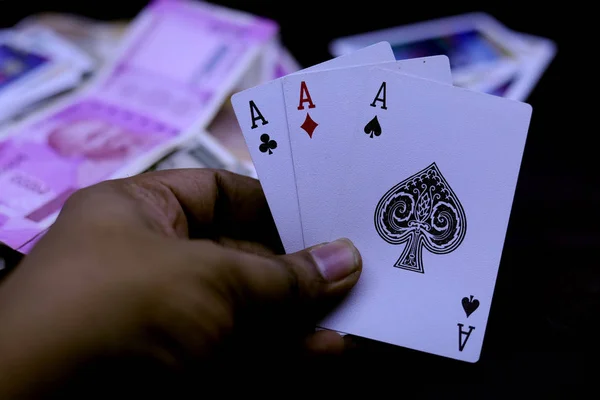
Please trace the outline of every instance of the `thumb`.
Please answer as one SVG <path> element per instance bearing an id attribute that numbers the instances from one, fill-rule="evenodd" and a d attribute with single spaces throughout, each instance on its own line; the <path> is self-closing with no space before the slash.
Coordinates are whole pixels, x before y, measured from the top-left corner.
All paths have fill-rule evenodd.
<path id="1" fill-rule="evenodd" d="M 301 298 L 312 299 L 324 296 L 333 296 L 342 295 L 349 291 L 358 281 L 362 268 L 362 261 L 359 251 L 350 240 L 343 238 L 335 241 L 314 246 L 305 250 L 280 257 L 291 275 L 297 276 L 298 284 L 298 294 Z"/>
<path id="2" fill-rule="evenodd" d="M 238 281 L 236 286 L 243 287 L 243 291 L 254 300 L 262 304 L 272 301 L 278 303 L 285 302 L 302 303 L 335 298 L 346 294 L 358 281 L 362 268 L 362 260 L 359 252 L 349 239 L 339 239 L 335 241 L 314 246 L 292 254 L 272 257 L 253 256 L 251 260 L 241 263 L 237 262 Z"/>
<path id="3" fill-rule="evenodd" d="M 231 313 L 230 329 L 235 330 L 234 339 L 228 342 L 226 354 L 232 354 L 237 359 L 256 361 L 270 359 L 272 355 L 276 361 L 273 365 L 280 365 L 296 350 L 304 351 L 304 345 L 313 348 L 343 348 L 342 338 L 336 337 L 332 345 L 332 335 L 315 337 L 309 335 L 314 332 L 315 323 L 329 312 L 334 305 L 357 283 L 362 269 L 362 260 L 356 247 L 347 239 L 339 239 L 291 254 L 279 256 L 254 254 L 240 250 L 220 247 L 220 251 L 212 252 L 216 259 L 208 264 L 217 268 L 210 268 L 214 281 L 209 282 L 213 289 L 217 289 L 220 299 L 225 298 L 227 302 L 226 307 Z M 242 368 L 244 375 L 249 373 L 247 366 L 238 362 L 229 363 L 229 357 L 222 356 L 226 370 L 231 373 L 231 366 Z M 312 339 L 305 343 L 307 334 Z M 205 262 L 208 252 L 203 251 Z M 284 360 L 279 360 L 285 353 Z"/>

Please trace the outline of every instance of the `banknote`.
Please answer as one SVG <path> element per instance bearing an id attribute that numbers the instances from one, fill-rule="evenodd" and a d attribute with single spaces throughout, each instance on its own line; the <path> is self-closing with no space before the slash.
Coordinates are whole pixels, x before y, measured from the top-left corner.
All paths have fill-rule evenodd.
<path id="1" fill-rule="evenodd" d="M 86 96 L 79 101 L 21 130 L 18 135 L 13 135 L 0 143 L 0 185 L 3 189 L 0 195 L 0 212 L 5 212 L 10 216 L 25 218 L 43 226 L 59 211 L 62 204 L 75 190 L 109 178 L 126 163 L 177 136 L 178 129 L 161 121 Z"/>
<path id="2" fill-rule="evenodd" d="M 74 191 L 104 180 L 134 175 L 142 172 L 201 132 L 221 106 L 246 70 L 260 55 L 263 47 L 278 33 L 278 27 L 275 22 L 252 15 L 202 2 L 188 1 L 150 3 L 136 18 L 124 38 L 115 60 L 104 67 L 85 90 L 63 99 L 42 112 L 22 121 L 0 136 L 0 213 L 8 219 L 1 226 L 3 241 L 17 247 L 23 246 L 52 224 L 65 201 Z M 192 52 L 189 43 L 198 43 Z"/>
<path id="3" fill-rule="evenodd" d="M 151 4 L 140 14 L 124 39 L 123 47 L 113 64 L 97 77 L 98 89 L 108 101 L 124 102 L 137 111 L 151 114 L 185 127 L 195 124 L 203 129 L 216 113 L 252 63 L 258 59 L 264 46 L 278 33 L 279 26 L 273 21 L 208 3 L 191 1 L 159 1 Z M 191 43 L 197 43 L 191 52 L 189 47 Z"/>
<path id="4" fill-rule="evenodd" d="M 163 158 L 149 169 L 149 171 L 170 169 L 193 168 L 200 168 L 223 169 L 236 173 L 252 177 L 256 177 L 255 171 L 246 164 L 242 162 L 206 132 L 202 132 L 180 148 Z"/>
<path id="5" fill-rule="evenodd" d="M 10 217 L 0 212 L 0 242 L 12 248 L 17 250 L 27 244 L 31 239 L 36 237 L 42 230 L 36 223 L 23 218 Z"/>
<path id="6" fill-rule="evenodd" d="M 103 64 L 111 59 L 119 47 L 119 43 L 126 31 L 129 21 L 123 20 L 102 21 L 79 15 L 54 12 L 42 12 L 44 13 L 33 14 L 22 19 L 16 26 L 17 29 L 27 29 L 33 27 L 41 27 L 49 29 L 63 37 L 93 58 L 95 62 L 99 65 Z"/>
<path id="7" fill-rule="evenodd" d="M 302 67 L 300 64 L 287 48 L 280 46 L 278 50 L 278 55 L 273 74 L 271 79 L 276 79 L 300 70 Z"/>
<path id="8" fill-rule="evenodd" d="M 180 149 L 168 155 L 154 165 L 148 170 L 155 170 L 185 168 L 210 168 L 223 169 L 256 178 L 256 172 L 230 102 L 225 102 L 204 131 Z M 238 84 L 236 91 L 246 88 L 265 81 L 273 80 L 297 71 L 301 69 L 300 65 L 292 55 L 281 43 L 277 37 L 265 46 L 260 63 L 256 63 L 257 69 L 248 72 L 243 81 Z"/>
<path id="9" fill-rule="evenodd" d="M 243 167 L 248 171 L 247 175 L 256 177 L 256 172 L 242 132 L 237 121 L 231 102 L 225 102 L 206 128 L 206 132 L 220 144 L 225 149 L 236 158 Z M 283 46 L 279 40 L 274 40 L 266 46 L 261 64 L 261 71 L 262 81 L 268 81 L 279 78 L 297 71 L 301 69 L 300 65 L 287 49 Z M 237 90 L 242 90 L 246 88 L 254 86 L 255 84 L 238 86 Z"/>
<path id="10" fill-rule="evenodd" d="M 282 43 L 279 37 L 276 37 L 266 45 L 263 51 L 260 63 L 256 63 L 260 66 L 259 73 L 258 71 L 259 77 L 254 81 L 240 87 L 236 88 L 236 91 L 240 91 L 257 85 L 264 82 L 279 78 L 302 69 L 299 63 L 289 51 Z"/>
<path id="11" fill-rule="evenodd" d="M 213 119 L 206 129 L 207 133 L 223 146 L 237 159 L 246 165 L 251 165 L 252 161 L 246 145 L 244 139 L 243 135 L 235 117 L 233 109 L 230 104 L 224 104 L 217 114 Z"/>
<path id="12" fill-rule="evenodd" d="M 254 169 L 241 162 L 207 133 L 202 132 L 176 150 L 166 156 L 150 167 L 147 171 L 188 168 L 202 168 L 221 169 L 256 178 Z M 10 218 L 0 212 L 0 242 L 4 243 L 14 249 L 27 253 L 45 232 L 44 225 L 37 224 L 35 220 L 31 219 L 32 215 Z M 56 212 L 51 205 L 45 204 L 47 212 Z M 37 217 L 33 215 L 34 219 L 44 218 L 44 207 Z M 11 180 L 18 185 L 23 179 L 16 178 Z M 16 156 L 17 160 L 23 158 L 22 154 Z"/>

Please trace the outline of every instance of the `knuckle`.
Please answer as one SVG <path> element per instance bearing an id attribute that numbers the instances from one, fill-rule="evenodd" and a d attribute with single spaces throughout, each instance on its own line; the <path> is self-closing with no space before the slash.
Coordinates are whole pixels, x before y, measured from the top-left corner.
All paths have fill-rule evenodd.
<path id="1" fill-rule="evenodd" d="M 123 220 L 123 214 L 130 214 L 131 207 L 124 202 L 121 190 L 123 186 L 116 182 L 110 182 L 106 181 L 76 191 L 71 194 L 62 205 L 59 215 L 59 219 L 67 219 L 72 223 L 76 222 L 91 226 L 99 226 L 110 225 Z"/>
<path id="2" fill-rule="evenodd" d="M 111 181 L 105 181 L 86 187 L 76 190 L 66 199 L 65 206 L 73 207 L 78 206 L 83 204 L 87 205 L 91 202 L 95 202 L 97 199 L 99 193 L 106 192 L 108 188 L 114 187 L 118 183 Z"/>
<path id="3" fill-rule="evenodd" d="M 324 287 L 325 282 L 316 271 L 312 258 L 307 252 L 303 251 L 291 256 L 278 257 L 282 269 L 286 271 L 287 277 L 291 288 L 296 291 L 295 294 L 302 298 L 309 299 L 317 297 Z"/>
<path id="4" fill-rule="evenodd" d="M 301 298 L 305 296 L 304 291 L 301 286 L 302 280 L 297 270 L 293 264 L 283 257 L 276 257 L 277 263 L 276 269 L 277 267 L 283 272 L 289 292 L 291 297 L 296 298 Z"/>
<path id="5" fill-rule="evenodd" d="M 92 187 L 83 188 L 74 192 L 66 199 L 61 208 L 60 214 L 64 216 L 74 214 L 78 216 L 88 215 L 91 212 L 95 211 L 97 208 L 94 203 L 95 199 L 96 188 L 92 186 Z"/>
<path id="6" fill-rule="evenodd" d="M 93 189 L 90 187 L 80 189 L 73 192 L 66 200 L 64 204 L 63 209 L 70 209 L 76 207 L 80 204 L 86 202 L 90 198 L 89 193 Z"/>

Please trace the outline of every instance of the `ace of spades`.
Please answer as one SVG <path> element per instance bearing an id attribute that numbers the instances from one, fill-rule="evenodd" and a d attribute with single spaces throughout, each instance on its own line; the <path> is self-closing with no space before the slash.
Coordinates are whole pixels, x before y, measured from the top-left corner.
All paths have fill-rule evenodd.
<path id="1" fill-rule="evenodd" d="M 353 241 L 362 255 L 363 267 L 360 279 L 350 294 L 319 326 L 442 356 L 473 362 L 479 359 L 520 165 L 532 108 L 527 104 L 404 75 L 393 74 L 373 66 L 369 74 L 356 113 L 358 120 L 352 134 L 351 166 L 345 175 L 349 176 L 336 199 L 336 210 L 328 240 L 346 237 Z M 371 107 L 382 85 L 386 88 L 386 109 Z M 376 116 L 381 130 L 379 135 L 370 135 L 366 128 Z"/>
<path id="2" fill-rule="evenodd" d="M 371 65 L 362 65 L 317 72 L 311 72 L 291 75 L 283 78 L 283 86 L 290 143 L 305 247 L 311 246 L 326 240 L 329 232 L 328 228 L 334 213 L 335 199 L 338 189 L 347 173 L 347 167 L 351 161 L 348 152 L 351 148 L 349 144 L 355 124 L 355 104 L 362 92 L 362 86 L 366 81 Z M 433 56 L 376 64 L 381 68 L 389 71 L 394 74 L 405 74 L 418 75 L 428 79 L 434 79 L 449 85 L 451 81 L 449 62 L 447 56 Z M 379 94 L 379 101 L 385 102 L 385 94 L 382 90 Z M 375 136 L 378 130 L 374 126 Z"/>

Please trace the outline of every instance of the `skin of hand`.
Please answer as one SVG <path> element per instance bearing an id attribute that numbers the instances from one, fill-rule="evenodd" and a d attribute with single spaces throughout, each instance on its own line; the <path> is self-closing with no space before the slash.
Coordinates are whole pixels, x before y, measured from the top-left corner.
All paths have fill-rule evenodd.
<path id="1" fill-rule="evenodd" d="M 123 385 L 157 394 L 161 391 L 186 393 L 219 381 L 218 377 L 257 376 L 267 364 L 274 371 L 299 360 L 314 360 L 317 354 L 339 354 L 344 348 L 344 339 L 335 331 L 314 331 L 318 320 L 346 295 L 359 279 L 362 264 L 358 250 L 345 238 L 285 256 L 258 180 L 218 170 L 188 169 L 144 173 L 130 178 L 106 181 L 78 191 L 69 198 L 51 229 L 0 286 L 0 399 L 35 397 L 78 390 L 113 393 L 115 386 L 123 394 Z"/>

